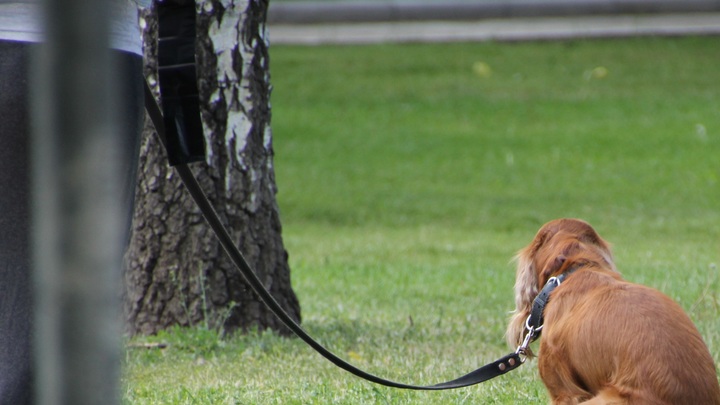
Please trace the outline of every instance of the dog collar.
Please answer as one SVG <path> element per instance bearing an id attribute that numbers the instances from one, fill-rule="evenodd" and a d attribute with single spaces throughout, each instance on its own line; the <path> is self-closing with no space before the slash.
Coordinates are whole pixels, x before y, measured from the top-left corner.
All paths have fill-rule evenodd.
<path id="1" fill-rule="evenodd" d="M 544 320 L 543 312 L 552 292 L 569 276 L 577 270 L 578 266 L 573 266 L 565 272 L 557 276 L 550 278 L 535 299 L 534 299 L 530 315 L 527 319 L 526 324 L 526 329 L 535 331 L 534 341 L 539 335 L 539 333 L 543 326 Z"/>

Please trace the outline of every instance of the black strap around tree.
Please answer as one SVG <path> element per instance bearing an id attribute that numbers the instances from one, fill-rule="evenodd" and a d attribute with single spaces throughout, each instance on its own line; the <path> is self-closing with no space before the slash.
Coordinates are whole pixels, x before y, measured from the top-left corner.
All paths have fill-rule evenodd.
<path id="1" fill-rule="evenodd" d="M 433 385 L 423 386 L 400 383 L 381 378 L 355 367 L 331 352 L 311 337 L 281 306 L 267 290 L 235 245 L 229 233 L 222 223 L 189 167 L 187 163 L 200 160 L 199 153 L 204 150 L 204 138 L 201 125 L 196 81 L 194 59 L 194 27 L 195 12 L 194 2 L 180 0 L 158 2 L 160 38 L 159 51 L 162 55 L 159 61 L 160 85 L 164 117 L 146 81 L 144 90 L 146 109 L 165 148 L 172 165 L 233 263 L 260 298 L 279 319 L 301 339 L 329 361 L 356 376 L 378 384 L 390 387 L 415 390 L 443 390 L 471 386 L 504 374 L 520 366 L 524 362 L 519 352 L 512 353 L 454 380 Z M 169 91 L 169 97 L 164 96 Z"/>

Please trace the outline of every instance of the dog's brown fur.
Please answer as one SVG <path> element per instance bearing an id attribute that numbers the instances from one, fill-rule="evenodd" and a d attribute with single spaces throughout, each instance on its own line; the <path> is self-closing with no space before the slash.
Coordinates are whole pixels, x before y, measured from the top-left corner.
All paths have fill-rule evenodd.
<path id="1" fill-rule="evenodd" d="M 551 295 L 545 311 L 538 363 L 539 372 L 554 404 L 720 404 L 720 389 L 713 360 L 697 329 L 678 304 L 654 289 L 624 281 L 616 269 L 609 245 L 584 221 L 572 219 L 558 219 L 543 226 L 530 244 L 518 253 L 515 291 L 516 309 L 507 330 L 508 343 L 516 348 L 525 337 L 524 323 L 529 314 L 533 300 L 547 280 L 572 268 L 577 268 Z"/>

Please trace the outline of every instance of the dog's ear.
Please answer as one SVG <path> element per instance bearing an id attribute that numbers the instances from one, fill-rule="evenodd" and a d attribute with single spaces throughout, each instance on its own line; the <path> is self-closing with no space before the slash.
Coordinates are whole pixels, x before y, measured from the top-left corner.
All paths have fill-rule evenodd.
<path id="1" fill-rule="evenodd" d="M 536 252 L 536 248 L 531 245 L 522 250 L 516 255 L 515 260 L 517 264 L 516 275 L 515 292 L 516 306 L 518 310 L 524 309 L 530 306 L 538 291 L 538 275 L 535 267 L 534 256 Z"/>
<path id="2" fill-rule="evenodd" d="M 543 264 L 539 256 L 539 251 L 548 249 L 548 244 L 551 240 L 559 231 L 556 221 L 542 227 L 536 235 L 530 245 L 521 250 L 516 257 L 518 265 L 516 283 L 516 300 L 520 298 L 527 306 L 531 305 L 540 288 L 546 281 L 549 276 L 546 277 L 545 274 L 551 274 L 555 267 L 553 263 L 547 264 Z"/>
<path id="3" fill-rule="evenodd" d="M 531 244 L 518 252 L 514 259 L 517 266 L 515 287 L 514 285 L 516 307 L 510 320 L 506 334 L 506 339 L 511 348 L 515 348 L 521 344 L 524 337 L 524 324 L 525 320 L 529 314 L 532 303 L 538 293 L 538 274 L 536 271 L 534 260 L 534 255 L 537 251 L 538 246 Z"/>
<path id="4" fill-rule="evenodd" d="M 551 277 L 559 271 L 562 267 L 567 259 L 565 254 L 560 254 L 553 259 L 549 261 L 546 267 L 542 270 L 540 280 L 544 284 Z"/>
<path id="5" fill-rule="evenodd" d="M 554 257 L 551 256 L 546 262 L 545 266 L 541 270 L 539 280 L 542 284 L 546 283 L 549 278 L 560 273 L 568 258 L 573 256 L 579 252 L 586 250 L 586 245 L 585 245 L 574 237 L 566 237 L 556 242 L 551 251 Z"/>
<path id="6" fill-rule="evenodd" d="M 538 232 L 528 248 L 529 250 L 528 255 L 534 256 L 547 242 L 550 239 L 556 234 L 558 230 L 552 227 L 545 226 Z"/>

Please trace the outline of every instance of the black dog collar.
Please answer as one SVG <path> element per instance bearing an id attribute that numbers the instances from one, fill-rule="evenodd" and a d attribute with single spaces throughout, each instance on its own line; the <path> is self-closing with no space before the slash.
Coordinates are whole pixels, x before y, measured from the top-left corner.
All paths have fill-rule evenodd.
<path id="1" fill-rule="evenodd" d="M 574 266 L 558 276 L 550 278 L 535 299 L 534 299 L 530 315 L 526 322 L 526 328 L 535 331 L 535 335 L 533 340 L 537 338 L 543 326 L 544 320 L 543 312 L 552 292 L 569 276 L 579 268 Z"/>

